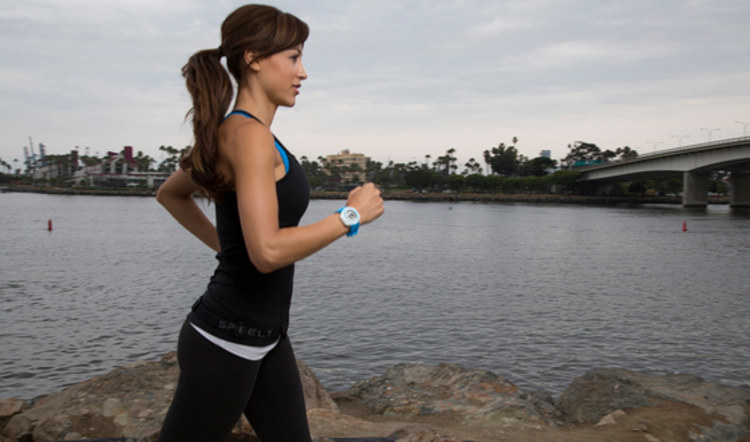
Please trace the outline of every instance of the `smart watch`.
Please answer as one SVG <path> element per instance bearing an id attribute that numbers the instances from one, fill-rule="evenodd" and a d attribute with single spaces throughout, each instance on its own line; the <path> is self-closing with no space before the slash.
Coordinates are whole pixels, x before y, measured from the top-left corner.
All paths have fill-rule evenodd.
<path id="1" fill-rule="evenodd" d="M 345 206 L 335 212 L 340 214 L 339 216 L 344 226 L 349 227 L 349 231 L 346 236 L 350 237 L 356 235 L 358 231 L 360 223 L 360 215 L 358 211 L 354 208 L 349 206 Z"/>

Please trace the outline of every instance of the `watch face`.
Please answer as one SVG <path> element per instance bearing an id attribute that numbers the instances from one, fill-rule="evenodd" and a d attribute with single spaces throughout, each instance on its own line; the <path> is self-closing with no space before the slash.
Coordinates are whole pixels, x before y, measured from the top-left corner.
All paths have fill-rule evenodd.
<path id="1" fill-rule="evenodd" d="M 360 215 L 355 209 L 349 208 L 345 208 L 341 213 L 341 217 L 345 224 L 345 225 L 350 226 L 354 225 L 358 223 L 360 219 Z"/>

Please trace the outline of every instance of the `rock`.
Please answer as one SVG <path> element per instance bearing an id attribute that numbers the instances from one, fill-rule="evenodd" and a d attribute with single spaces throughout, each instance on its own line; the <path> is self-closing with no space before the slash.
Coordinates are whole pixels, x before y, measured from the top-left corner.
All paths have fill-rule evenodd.
<path id="1" fill-rule="evenodd" d="M 464 442 L 460 439 L 448 438 L 444 438 L 433 428 L 427 425 L 419 424 L 408 424 L 391 434 L 390 437 L 395 439 L 398 442 Z"/>
<path id="2" fill-rule="evenodd" d="M 325 389 L 317 377 L 302 360 L 297 360 L 297 365 L 303 388 L 305 399 L 305 404 L 308 411 L 319 408 L 326 409 L 338 412 L 339 410 L 337 405 Z"/>
<path id="3" fill-rule="evenodd" d="M 488 371 L 467 369 L 457 364 L 442 364 L 435 366 L 420 364 L 400 364 L 388 370 L 381 376 L 357 383 L 347 391 L 347 395 L 358 398 L 374 412 L 386 416 L 408 419 L 418 416 L 437 415 L 445 413 L 463 416 L 467 420 L 493 425 L 555 425 L 559 414 L 551 403 L 545 401 L 544 395 L 524 393 L 508 381 Z"/>
<path id="4" fill-rule="evenodd" d="M 20 413 L 27 407 L 26 402 L 21 399 L 17 398 L 9 398 L 0 400 L 0 429 L 4 428 L 5 426 L 12 417 Z"/>
<path id="5" fill-rule="evenodd" d="M 616 423 L 617 418 L 627 415 L 624 411 L 620 410 L 616 410 L 616 411 L 605 416 L 596 424 L 596 426 L 611 425 Z"/>
<path id="6" fill-rule="evenodd" d="M 67 388 L 56 394 L 47 396 L 39 400 L 30 408 L 12 416 L 4 429 L 4 435 L 12 440 L 64 440 L 94 438 L 121 438 L 156 439 L 164 417 L 173 397 L 179 372 L 175 352 L 170 352 L 157 362 L 140 362 L 124 366 L 102 375 Z M 325 409 L 337 411 L 337 406 L 324 390 L 320 382 L 303 362 L 298 361 L 306 402 L 308 409 Z M 232 440 L 251 440 L 252 431 L 243 416 L 233 431 Z M 2 401 L 9 410 L 13 409 L 12 404 Z"/>
<path id="7" fill-rule="evenodd" d="M 308 411 L 308 421 L 310 428 L 312 434 L 331 437 L 346 436 L 369 436 L 386 435 L 393 431 L 395 425 L 391 424 L 379 424 L 344 414 L 328 409 L 317 408 Z"/>
<path id="8" fill-rule="evenodd" d="M 667 402 L 680 402 L 699 408 L 711 422 L 710 426 L 698 426 L 691 436 L 696 440 L 729 441 L 739 440 L 748 434 L 748 418 L 746 406 L 750 400 L 750 391 L 709 382 L 695 376 L 682 374 L 662 375 L 643 374 L 620 369 L 599 368 L 591 370 L 577 379 L 565 390 L 556 403 L 557 407 L 569 423 L 592 423 L 619 409 L 625 410 L 658 405 Z"/>
<path id="9" fill-rule="evenodd" d="M 29 409 L 11 419 L 5 430 L 6 435 L 15 439 L 32 436 L 34 440 L 61 440 L 74 438 L 129 437 L 137 438 L 146 436 L 158 429 L 174 393 L 178 371 L 175 353 L 169 353 L 158 362 L 140 362 L 124 366 L 102 375 L 67 388 L 59 393 L 42 398 Z"/>

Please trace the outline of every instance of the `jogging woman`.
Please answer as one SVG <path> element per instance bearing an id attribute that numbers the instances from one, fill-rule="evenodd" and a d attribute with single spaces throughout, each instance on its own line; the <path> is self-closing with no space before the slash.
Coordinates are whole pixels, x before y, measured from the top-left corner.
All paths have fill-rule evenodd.
<path id="1" fill-rule="evenodd" d="M 160 441 L 224 441 L 243 412 L 262 441 L 310 441 L 302 389 L 292 346 L 287 334 L 295 262 L 312 254 L 341 237 L 355 235 L 359 227 L 378 218 L 384 211 L 381 194 L 370 182 L 351 191 L 344 207 L 312 225 L 297 226 L 309 202 L 309 187 L 303 170 L 293 155 L 272 135 L 271 128 L 278 106 L 293 107 L 307 74 L 302 64 L 303 45 L 309 33 L 307 25 L 295 16 L 264 5 L 246 5 L 231 13 L 222 24 L 220 47 L 195 53 L 182 70 L 193 101 L 192 120 L 195 144 L 180 162 L 180 168 L 160 188 L 156 199 L 189 231 L 217 252 L 218 266 L 202 296 L 196 302 L 181 329 L 178 342 L 179 382 L 161 432 Z M 215 202 L 216 227 L 206 218 L 191 196 L 200 190 Z M 230 112 L 234 91 L 229 76 L 221 63 L 222 57 L 237 86 L 236 99 Z"/>

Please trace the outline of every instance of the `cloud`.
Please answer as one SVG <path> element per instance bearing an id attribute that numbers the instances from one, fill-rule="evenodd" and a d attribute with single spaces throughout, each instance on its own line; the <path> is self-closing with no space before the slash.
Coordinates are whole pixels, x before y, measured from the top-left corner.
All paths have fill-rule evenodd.
<path id="1" fill-rule="evenodd" d="M 530 18 L 526 17 L 497 17 L 488 22 L 487 22 L 471 27 L 465 31 L 466 35 L 470 37 L 485 37 L 494 36 L 506 32 L 527 29 L 531 29 L 539 25 Z"/>
<path id="2" fill-rule="evenodd" d="M 731 0 L 687 1 L 511 0 L 380 0 L 279 0 L 278 6 L 303 18 L 313 28 L 303 58 L 311 78 L 305 82 L 295 110 L 281 109 L 273 127 L 292 150 L 314 157 L 348 147 L 377 158 L 387 156 L 400 161 L 457 148 L 459 156 L 481 156 L 481 150 L 518 135 L 522 152 L 529 157 L 546 147 L 563 156 L 565 145 L 573 139 L 590 139 L 605 146 L 642 143 L 636 137 L 657 141 L 660 126 L 665 138 L 682 128 L 724 125 L 721 134 L 732 134 L 735 120 L 750 121 L 747 81 L 750 76 L 750 58 L 746 57 L 750 31 L 745 22 L 750 13 L 750 3 Z M 0 6 L 0 118 L 4 136 L 0 143 L 0 158 L 21 156 L 29 135 L 46 144 L 50 152 L 61 153 L 78 144 L 102 151 L 128 144 L 156 156 L 159 144 L 185 145 L 192 138 L 182 119 L 190 105 L 179 70 L 194 51 L 219 45 L 219 24 L 239 3 L 235 1 L 152 1 L 29 0 Z"/>
<path id="3" fill-rule="evenodd" d="M 618 65 L 624 65 L 636 62 L 646 62 L 673 54 L 678 48 L 675 44 L 668 42 L 632 42 L 597 40 L 570 41 L 554 42 L 534 49 L 528 52 L 508 58 L 503 65 L 504 70 L 512 69 L 517 70 L 588 69 L 597 64 Z"/>

